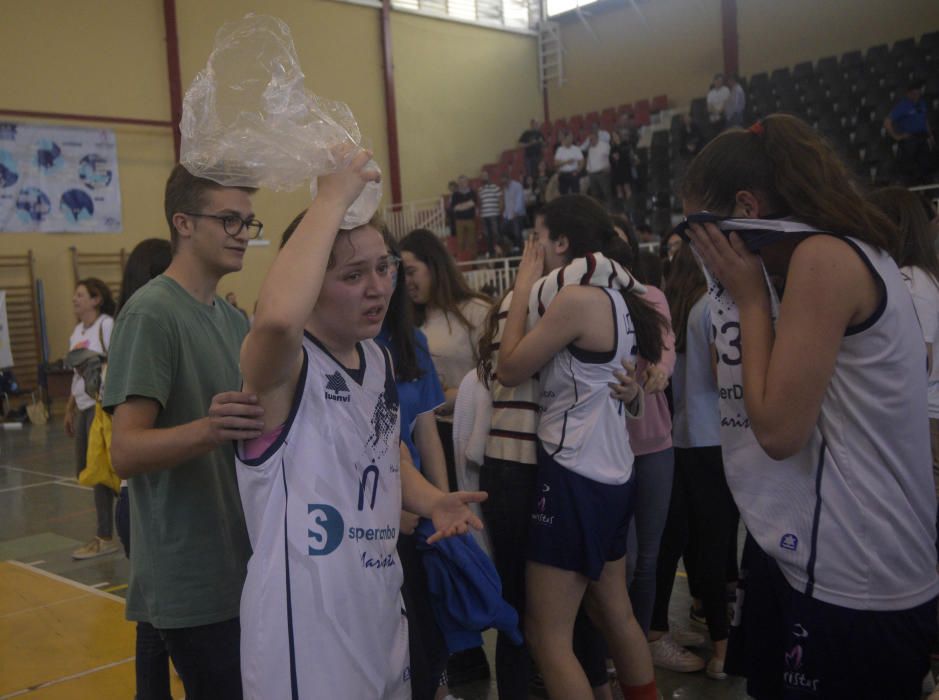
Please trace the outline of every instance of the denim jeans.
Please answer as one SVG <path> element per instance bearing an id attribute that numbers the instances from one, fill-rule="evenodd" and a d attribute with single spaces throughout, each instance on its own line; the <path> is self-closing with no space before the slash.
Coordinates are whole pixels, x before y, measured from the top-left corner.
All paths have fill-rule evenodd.
<path id="1" fill-rule="evenodd" d="M 635 616 L 644 632 L 648 633 L 656 596 L 656 570 L 662 536 L 668 515 L 674 468 L 674 455 L 672 447 L 662 451 L 638 456 L 633 461 L 636 481 L 634 500 L 634 517 L 629 529 L 627 549 L 629 596 Z"/>

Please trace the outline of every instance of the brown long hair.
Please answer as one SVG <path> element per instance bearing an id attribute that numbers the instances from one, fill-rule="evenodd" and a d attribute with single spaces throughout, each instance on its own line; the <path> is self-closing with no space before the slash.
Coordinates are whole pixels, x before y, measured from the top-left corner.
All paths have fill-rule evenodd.
<path id="1" fill-rule="evenodd" d="M 763 196 L 774 214 L 791 216 L 803 222 L 839 235 L 852 236 L 889 252 L 896 257 L 897 239 L 893 223 L 880 211 L 864 199 L 849 172 L 830 145 L 812 128 L 796 117 L 774 113 L 747 130 L 736 128 L 725 131 L 706 146 L 690 164 L 683 183 L 682 196 L 715 213 L 726 214 L 733 210 L 737 192 L 747 190 Z"/>
<path id="2" fill-rule="evenodd" d="M 99 279 L 94 277 L 89 277 L 78 281 L 76 287 L 80 286 L 84 286 L 91 298 L 101 300 L 97 308 L 99 315 L 103 314 L 114 317 L 116 305 L 110 289 L 106 283 Z"/>
<path id="3" fill-rule="evenodd" d="M 496 340 L 500 321 L 502 317 L 501 308 L 507 296 L 512 292 L 511 288 L 506 290 L 498 300 L 492 306 L 487 316 L 480 334 L 477 349 L 477 375 L 480 381 L 488 388 L 493 377 L 493 357 L 499 346 Z"/>
<path id="4" fill-rule="evenodd" d="M 921 268 L 931 276 L 934 284 L 939 288 L 939 260 L 935 248 L 935 236 L 931 229 L 930 219 L 923 201 L 915 194 L 902 187 L 893 186 L 880 189 L 870 194 L 869 200 L 889 217 L 897 226 L 898 239 L 897 244 L 899 255 L 895 259 L 899 266 L 913 266 Z"/>
<path id="5" fill-rule="evenodd" d="M 696 260 L 690 245 L 681 245 L 672 260 L 665 292 L 669 306 L 675 338 L 675 349 L 677 353 L 685 353 L 687 345 L 687 324 L 691 309 L 706 292 L 706 279 Z"/>
<path id="6" fill-rule="evenodd" d="M 428 267 L 431 277 L 430 298 L 426 304 L 414 304 L 416 326 L 423 326 L 428 308 L 438 308 L 446 314 L 449 322 L 449 316 L 454 315 L 467 330 L 472 331 L 473 327 L 460 309 L 460 305 L 472 299 L 480 299 L 488 304 L 492 301 L 486 296 L 470 289 L 463 276 L 457 268 L 453 259 L 436 234 L 426 229 L 415 229 L 400 240 L 400 248 L 402 252 L 409 252 Z"/>

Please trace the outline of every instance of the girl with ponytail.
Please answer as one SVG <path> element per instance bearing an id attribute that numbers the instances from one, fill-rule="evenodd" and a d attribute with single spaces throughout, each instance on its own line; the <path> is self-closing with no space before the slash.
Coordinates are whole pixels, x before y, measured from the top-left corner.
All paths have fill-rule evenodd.
<path id="1" fill-rule="evenodd" d="M 864 199 L 830 146 L 810 127 L 792 116 L 772 115 L 748 130 L 732 129 L 718 136 L 690 163 L 683 189 L 687 234 L 709 277 L 709 306 L 715 338 L 721 417 L 721 441 L 727 481 L 752 538 L 745 551 L 746 591 L 741 630 L 747 637 L 745 666 L 749 694 L 756 698 L 915 698 L 929 666 L 929 647 L 936 633 L 935 495 L 932 484 L 927 404 L 926 355 L 911 299 L 893 258 L 898 239 L 892 221 Z"/>
<path id="2" fill-rule="evenodd" d="M 529 523 L 526 577 L 526 637 L 551 697 L 585 700 L 593 697 L 591 685 L 573 650 L 575 620 L 582 601 L 587 614 L 608 645 L 626 700 L 653 700 L 657 695 L 648 647 L 626 594 L 625 544 L 633 490 L 633 458 L 623 416 L 637 417 L 642 412 L 642 389 L 633 369 L 638 351 L 653 364 L 662 355 L 664 319 L 635 293 L 639 285 L 619 266 L 610 261 L 629 253 L 602 207 L 587 197 L 575 195 L 556 198 L 535 219 L 535 239 L 526 243 L 499 348 L 497 379 L 505 386 L 515 386 L 539 373 L 541 418 L 538 425 L 536 499 Z M 630 371 L 618 400 L 610 395 L 610 377 L 625 361 Z M 598 280 L 590 284 L 565 284 L 584 264 L 585 258 L 587 272 L 581 277 Z M 613 271 L 600 281 L 594 273 L 603 264 Z M 531 302 L 537 319 L 525 333 Z M 620 289 L 609 288 L 613 278 L 624 280 Z M 545 297 L 551 284 L 557 292 L 551 299 Z"/>

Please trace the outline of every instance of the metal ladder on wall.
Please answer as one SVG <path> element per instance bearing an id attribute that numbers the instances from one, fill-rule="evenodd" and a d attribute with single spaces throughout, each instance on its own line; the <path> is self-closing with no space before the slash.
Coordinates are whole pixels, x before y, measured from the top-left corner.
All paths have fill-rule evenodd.
<path id="1" fill-rule="evenodd" d="M 547 87 L 549 82 L 555 81 L 558 86 L 563 85 L 565 81 L 563 67 L 563 48 L 561 40 L 561 31 L 558 23 L 542 19 L 538 25 L 539 65 L 540 80 L 542 88 Z"/>

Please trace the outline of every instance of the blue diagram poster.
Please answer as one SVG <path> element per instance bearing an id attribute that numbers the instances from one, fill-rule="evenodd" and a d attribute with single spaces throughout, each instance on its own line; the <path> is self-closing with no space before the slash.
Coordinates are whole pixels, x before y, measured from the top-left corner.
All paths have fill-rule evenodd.
<path id="1" fill-rule="evenodd" d="M 121 203 L 115 135 L 112 130 L 48 126 L 0 122 L 0 232 L 102 232 L 115 233 L 121 231 Z"/>

